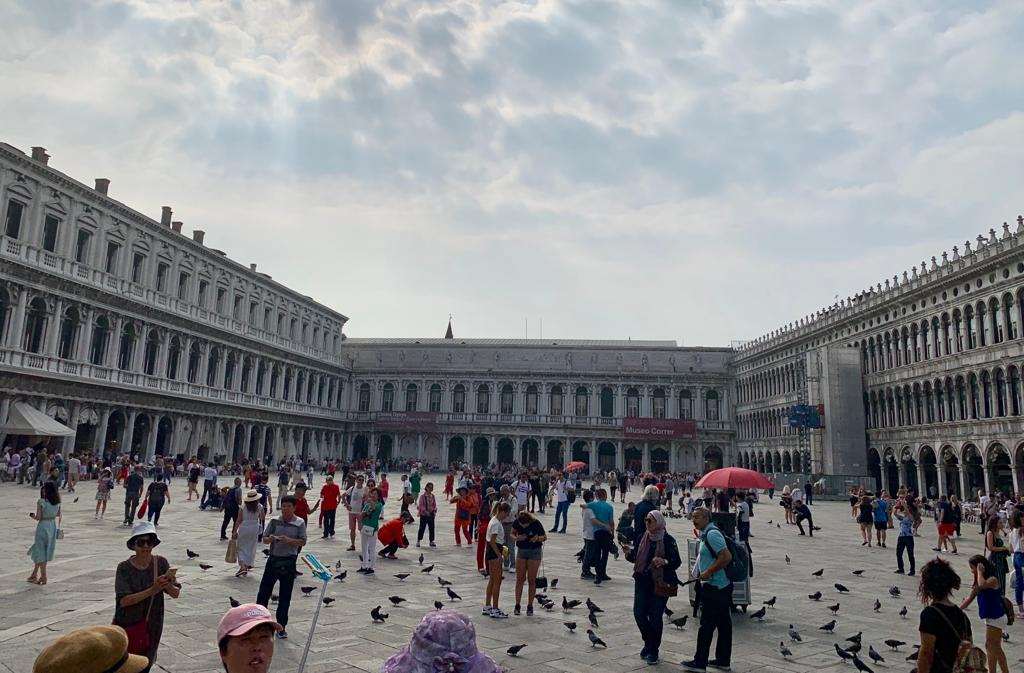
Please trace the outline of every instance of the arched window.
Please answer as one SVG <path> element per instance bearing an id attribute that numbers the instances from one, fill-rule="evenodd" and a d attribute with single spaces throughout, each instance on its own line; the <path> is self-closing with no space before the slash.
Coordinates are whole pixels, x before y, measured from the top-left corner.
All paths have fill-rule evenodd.
<path id="1" fill-rule="evenodd" d="M 78 337 L 80 321 L 78 310 L 73 306 L 68 308 L 65 312 L 61 322 L 60 340 L 58 354 L 61 359 L 72 359 L 77 356 L 76 349 L 76 342 Z"/>
<path id="2" fill-rule="evenodd" d="M 412 383 L 407 385 L 405 397 L 405 411 L 417 411 L 418 395 L 418 389 L 416 385 Z"/>
<path id="3" fill-rule="evenodd" d="M 137 336 L 134 324 L 129 321 L 124 324 L 121 334 L 118 359 L 118 368 L 123 371 L 127 371 L 131 369 Z"/>
<path id="4" fill-rule="evenodd" d="M 359 389 L 358 400 L 358 404 L 357 408 L 359 412 L 368 412 L 370 407 L 371 388 L 369 384 L 364 382 L 361 385 Z"/>
<path id="5" fill-rule="evenodd" d="M 150 328 L 146 341 L 144 352 L 144 373 L 151 376 L 156 374 L 157 356 L 158 358 L 160 340 L 158 331 Z"/>
<path id="6" fill-rule="evenodd" d="M 626 418 L 636 418 L 640 416 L 639 393 L 636 388 L 628 388 L 626 395 Z"/>
<path id="7" fill-rule="evenodd" d="M 311 372 L 308 379 L 306 389 L 306 404 L 312 404 L 315 398 L 314 394 L 316 381 L 314 376 Z"/>
<path id="8" fill-rule="evenodd" d="M 589 392 L 585 387 L 579 386 L 575 392 L 575 415 L 581 417 L 588 416 L 589 410 Z"/>
<path id="9" fill-rule="evenodd" d="M 223 387 L 226 391 L 233 389 L 233 385 L 236 365 L 236 357 L 234 353 L 229 353 L 226 360 L 224 382 Z M 296 401 L 300 401 L 304 373 L 300 372 L 299 379 L 299 385 L 297 389 Z"/>
<path id="10" fill-rule="evenodd" d="M 209 355 L 206 376 L 206 384 L 209 388 L 215 386 L 221 356 L 220 349 L 216 347 L 211 347 Z M 287 381 L 286 384 L 286 389 L 285 398 L 287 401 Z"/>
<path id="11" fill-rule="evenodd" d="M 693 411 L 691 391 L 688 389 L 683 389 L 679 394 L 679 419 L 693 419 Z"/>
<path id="12" fill-rule="evenodd" d="M 563 416 L 563 391 L 561 386 L 556 385 L 551 388 L 549 403 L 549 414 L 555 416 Z"/>
<path id="13" fill-rule="evenodd" d="M 514 395 L 513 388 L 510 384 L 506 384 L 501 388 L 500 399 L 500 414 L 509 415 L 513 413 L 514 401 Z"/>
<path id="14" fill-rule="evenodd" d="M 477 389 L 476 398 L 476 413 L 481 414 L 485 414 L 489 413 L 490 390 L 486 384 L 480 384 Z"/>
<path id="15" fill-rule="evenodd" d="M 179 339 L 175 336 L 169 341 L 166 375 L 167 379 L 176 380 L 181 353 L 181 347 Z"/>
<path id="16" fill-rule="evenodd" d="M 1004 373 L 1002 369 L 997 369 L 995 372 L 994 382 L 995 394 L 995 415 L 1001 417 L 1007 415 L 1006 394 L 1006 381 Z"/>
<path id="17" fill-rule="evenodd" d="M 277 397 L 278 383 L 280 371 L 278 365 L 274 365 L 271 367 L 270 384 L 267 396 L 273 398 Z"/>
<path id="18" fill-rule="evenodd" d="M 283 395 L 282 393 L 283 400 L 287 401 L 291 399 L 292 372 L 290 368 L 285 368 L 283 384 Z"/>
<path id="19" fill-rule="evenodd" d="M 531 385 L 526 388 L 525 405 L 525 413 L 528 415 L 536 415 L 538 412 L 538 391 L 537 386 Z"/>
<path id="20" fill-rule="evenodd" d="M 975 335 L 974 314 L 974 310 L 972 306 L 967 306 L 964 310 L 963 316 L 964 324 L 964 329 L 966 336 L 967 348 L 970 349 L 977 347 Z"/>
<path id="21" fill-rule="evenodd" d="M 190 383 L 196 383 L 199 375 L 199 370 L 202 360 L 202 355 L 199 343 L 194 341 L 190 347 L 187 371 L 187 381 Z"/>
<path id="22" fill-rule="evenodd" d="M 992 394 L 991 378 L 988 371 L 982 371 L 980 379 L 981 379 L 981 389 L 982 409 L 984 418 L 992 418 Z"/>
<path id="23" fill-rule="evenodd" d="M 438 413 L 441 411 L 442 391 L 440 384 L 435 383 L 430 387 L 429 408 L 430 412 Z"/>
<path id="24" fill-rule="evenodd" d="M 656 388 L 653 392 L 652 397 L 652 417 L 658 419 L 664 419 L 666 416 L 666 395 L 664 389 L 660 388 Z"/>
<path id="25" fill-rule="evenodd" d="M 705 401 L 706 407 L 706 419 L 716 421 L 720 419 L 719 397 L 718 392 L 714 390 L 709 390 L 706 395 Z"/>
<path id="26" fill-rule="evenodd" d="M 394 408 L 394 386 L 390 383 L 386 383 L 383 387 L 382 391 L 381 406 L 381 412 L 392 412 Z"/>
<path id="27" fill-rule="evenodd" d="M 110 330 L 110 326 L 107 317 L 101 315 L 96 318 L 93 328 L 92 341 L 89 347 L 89 362 L 94 365 L 101 366 L 105 363 Z"/>
<path id="28" fill-rule="evenodd" d="M 256 376 L 255 389 L 256 394 L 263 395 L 264 381 L 265 383 L 267 365 L 264 361 L 260 360 L 257 367 L 257 372 Z"/>
<path id="29" fill-rule="evenodd" d="M 1005 326 L 1005 338 L 1008 340 L 1013 340 L 1017 338 L 1019 333 L 1018 328 L 1014 320 L 1013 301 L 1013 297 L 1010 293 L 1003 294 L 1002 305 L 1002 320 Z"/>
<path id="30" fill-rule="evenodd" d="M 245 357 L 242 363 L 240 381 L 240 389 L 244 392 L 248 391 L 252 370 L 252 363 L 251 358 Z"/>
<path id="31" fill-rule="evenodd" d="M 42 298 L 36 297 L 28 306 L 22 344 L 23 350 L 32 353 L 41 353 L 46 331 L 47 315 L 47 310 L 45 302 Z"/>
<path id="32" fill-rule="evenodd" d="M 6 289 L 0 287 L 0 342 L 3 342 L 6 335 L 6 330 L 9 323 L 9 317 L 11 309 L 11 301 Z"/>
<path id="33" fill-rule="evenodd" d="M 610 418 L 614 416 L 614 393 L 612 388 L 606 386 L 601 389 L 600 398 L 600 415 L 604 418 Z"/>
<path id="34" fill-rule="evenodd" d="M 461 384 L 457 384 L 453 390 L 452 403 L 452 412 L 460 414 L 465 413 L 466 405 L 466 388 Z"/>

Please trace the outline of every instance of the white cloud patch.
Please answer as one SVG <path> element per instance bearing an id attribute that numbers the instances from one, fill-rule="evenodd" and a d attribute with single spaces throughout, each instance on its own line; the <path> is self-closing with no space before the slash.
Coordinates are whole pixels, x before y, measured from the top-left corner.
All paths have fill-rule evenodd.
<path id="1" fill-rule="evenodd" d="M 840 2 L 463 1 L 282 1 L 166 3 L 160 0 L 24 1 L 0 4 L 0 24 L 11 27 L 0 45 L 2 139 L 17 146 L 46 145 L 56 167 L 86 181 L 101 174 L 113 179 L 112 194 L 148 213 L 169 202 L 187 226 L 206 229 L 208 243 L 349 315 L 351 335 L 439 335 L 451 311 L 463 336 L 521 335 L 524 315 L 556 336 L 675 338 L 690 344 L 716 344 L 754 336 L 890 276 L 1016 216 L 1024 162 L 1024 74 L 1017 55 L 1024 27 L 1021 3 Z"/>

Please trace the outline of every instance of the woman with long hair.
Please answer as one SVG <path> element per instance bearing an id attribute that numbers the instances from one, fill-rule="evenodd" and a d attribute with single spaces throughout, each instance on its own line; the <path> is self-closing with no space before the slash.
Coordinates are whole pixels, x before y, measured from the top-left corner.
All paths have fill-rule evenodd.
<path id="1" fill-rule="evenodd" d="M 515 600 L 514 614 L 519 615 L 521 611 L 521 598 L 524 583 L 528 583 L 528 595 L 527 616 L 532 615 L 536 589 L 536 579 L 542 559 L 542 547 L 547 538 L 544 527 L 534 515 L 525 510 L 518 513 L 517 517 L 512 526 L 513 537 L 517 548 Z"/>
<path id="2" fill-rule="evenodd" d="M 507 553 L 505 548 L 506 540 L 503 520 L 511 510 L 509 503 L 504 501 L 496 501 L 493 507 L 486 530 L 486 539 L 485 558 L 488 580 L 485 595 L 485 604 L 482 614 L 494 618 L 505 618 L 509 617 L 498 606 L 503 575 L 503 561 Z"/>
<path id="3" fill-rule="evenodd" d="M 56 483 L 46 480 L 41 486 L 36 512 L 28 514 L 31 518 L 37 521 L 34 542 L 28 552 L 34 564 L 33 570 L 26 581 L 43 586 L 47 583 L 47 563 L 53 560 L 56 546 L 58 527 L 57 522 L 61 515 L 61 500 Z"/>
<path id="4" fill-rule="evenodd" d="M 988 660 L 988 673 L 995 673 L 997 664 L 1003 673 L 1009 673 L 1008 665 L 1005 653 L 1002 648 L 1002 633 L 1009 626 L 996 568 L 990 560 L 981 555 L 976 555 L 968 559 L 973 578 L 971 594 L 961 605 L 961 609 L 966 609 L 976 597 L 978 601 L 979 616 L 986 626 L 985 647 Z M 986 525 L 987 531 L 997 517 L 991 517 Z"/>
<path id="5" fill-rule="evenodd" d="M 1010 544 L 1013 554 L 1013 565 L 1016 577 L 1015 588 L 1015 601 L 1019 617 L 1024 618 L 1024 581 L 1024 518 L 1019 509 L 1014 509 L 1010 518 L 1010 531 L 1009 536 Z"/>
<path id="6" fill-rule="evenodd" d="M 989 518 L 986 525 L 985 546 L 989 561 L 993 564 L 995 575 L 998 580 L 1000 595 L 1005 596 L 1006 590 L 1006 580 L 1009 570 L 1009 562 L 1010 548 L 1005 545 L 1003 531 L 1003 523 L 1000 517 L 996 515 Z"/>
<path id="7" fill-rule="evenodd" d="M 857 522 L 859 525 L 862 537 L 862 546 L 872 546 L 872 533 L 873 513 L 871 496 L 863 495 L 859 500 Z"/>
<path id="8" fill-rule="evenodd" d="M 254 567 L 256 548 L 260 538 L 261 522 L 265 515 L 264 509 L 261 503 L 261 494 L 254 489 L 249 489 L 243 499 L 243 505 L 240 509 L 234 523 L 232 538 L 236 540 L 236 555 L 239 569 L 236 573 L 235 577 L 243 577 Z"/>
<path id="9" fill-rule="evenodd" d="M 952 593 L 961 587 L 961 579 L 947 561 L 935 557 L 921 568 L 918 593 L 922 602 L 926 607 L 921 611 L 919 620 L 920 647 L 916 671 L 920 673 L 931 673 L 935 671 L 952 671 L 963 643 L 971 643 L 972 637 L 970 620 L 961 608 L 950 600 Z"/>

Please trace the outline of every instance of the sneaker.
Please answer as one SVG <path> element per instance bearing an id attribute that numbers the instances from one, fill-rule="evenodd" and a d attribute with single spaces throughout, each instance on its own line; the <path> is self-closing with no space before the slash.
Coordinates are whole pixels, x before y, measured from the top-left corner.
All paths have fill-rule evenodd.
<path id="1" fill-rule="evenodd" d="M 364 574 L 375 574 L 375 572 L 371 567 L 370 569 L 366 569 Z"/>
<path id="2" fill-rule="evenodd" d="M 721 664 L 714 660 L 710 660 L 707 665 L 712 668 L 723 671 L 730 671 L 731 669 L 729 664 Z"/>
<path id="3" fill-rule="evenodd" d="M 521 615 L 521 607 L 518 603 L 514 608 L 513 614 L 517 616 Z"/>
<path id="4" fill-rule="evenodd" d="M 527 616 L 532 616 L 534 613 L 533 606 L 528 604 L 526 612 Z"/>
<path id="5" fill-rule="evenodd" d="M 904 570 L 902 569 L 896 569 L 898 570 L 894 571 L 894 574 L 904 574 Z"/>
<path id="6" fill-rule="evenodd" d="M 913 571 L 911 571 L 907 573 L 907 576 L 911 577 L 915 576 L 915 572 Z"/>
<path id="7" fill-rule="evenodd" d="M 354 551 L 355 549 L 355 547 L 351 545 L 347 548 L 347 551 Z"/>
<path id="8" fill-rule="evenodd" d="M 279 639 L 287 639 L 288 637 L 287 631 L 283 628 L 282 630 L 276 633 L 276 637 Z"/>
<path id="9" fill-rule="evenodd" d="M 419 548 L 421 546 L 420 541 L 417 541 L 416 543 L 416 547 Z"/>
<path id="10" fill-rule="evenodd" d="M 684 670 L 689 671 L 693 673 L 706 673 L 706 666 L 700 666 L 693 660 L 685 661 L 680 663 Z"/>
<path id="11" fill-rule="evenodd" d="M 361 574 L 366 572 L 366 569 L 364 568 L 359 568 L 356 572 Z"/>
<path id="12" fill-rule="evenodd" d="M 492 618 L 501 619 L 506 619 L 510 616 L 508 614 L 499 609 L 493 609 L 490 615 Z"/>
<path id="13" fill-rule="evenodd" d="M 659 658 L 658 653 L 650 653 L 643 657 L 644 661 L 649 665 L 655 665 L 659 663 Z"/>
<path id="14" fill-rule="evenodd" d="M 492 608 L 489 606 L 484 606 L 481 611 L 481 615 L 486 616 L 493 616 L 492 613 Z"/>
<path id="15" fill-rule="evenodd" d="M 429 546 L 433 548 L 437 546 L 434 542 L 430 542 Z"/>

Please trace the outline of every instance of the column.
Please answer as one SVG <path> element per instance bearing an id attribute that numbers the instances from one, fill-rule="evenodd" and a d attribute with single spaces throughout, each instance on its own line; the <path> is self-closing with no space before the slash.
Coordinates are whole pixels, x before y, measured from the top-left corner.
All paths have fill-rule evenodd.
<path id="1" fill-rule="evenodd" d="M 650 457 L 650 449 L 649 442 L 644 442 L 643 449 L 642 458 L 642 462 L 641 471 L 645 472 L 649 472 L 651 464 Z"/>
<path id="2" fill-rule="evenodd" d="M 22 337 L 25 326 L 25 318 L 28 300 L 28 290 L 23 288 L 19 292 L 13 318 L 9 330 L 7 343 L 9 347 L 20 350 Z"/>
<path id="3" fill-rule="evenodd" d="M 957 470 L 959 482 L 961 500 L 962 499 L 966 500 L 967 496 L 965 473 L 964 467 L 961 463 L 957 463 Z"/>
<path id="4" fill-rule="evenodd" d="M 100 422 L 97 431 L 96 444 L 93 448 L 101 458 L 106 449 L 106 436 L 108 431 L 110 414 L 111 413 L 110 409 L 102 409 L 100 416 Z"/>
<path id="5" fill-rule="evenodd" d="M 132 351 L 131 365 L 128 370 L 141 374 L 144 370 L 145 354 L 145 349 L 149 336 L 151 330 L 156 328 L 143 325 L 135 342 Z"/>
<path id="6" fill-rule="evenodd" d="M 65 303 L 61 297 L 56 300 L 54 312 L 47 318 L 47 325 L 46 340 L 44 354 L 51 357 L 56 355 L 59 342 L 59 337 L 61 329 L 61 317 L 64 309 Z"/>
<path id="7" fill-rule="evenodd" d="M 675 442 L 670 442 L 669 451 L 669 471 L 673 473 L 677 471 L 677 451 L 678 447 Z"/>
<path id="8" fill-rule="evenodd" d="M 11 403 L 11 399 L 8 397 L 4 397 L 0 402 L 0 426 L 7 423 Z M 6 433 L 0 430 L 0 447 L 5 446 L 4 441 L 6 438 Z"/>
<path id="9" fill-rule="evenodd" d="M 538 444 L 538 467 L 545 471 L 548 467 L 548 463 L 546 443 L 546 439 L 542 436 L 537 438 Z"/>
<path id="10" fill-rule="evenodd" d="M 618 440 L 616 444 L 616 455 L 615 462 L 616 470 L 621 472 L 625 469 L 624 462 L 624 452 L 622 440 Z"/>
<path id="11" fill-rule="evenodd" d="M 497 464 L 497 438 L 493 435 L 489 437 L 489 447 L 488 460 L 489 464 Z"/>
<path id="12" fill-rule="evenodd" d="M 917 480 L 918 486 L 917 490 L 920 497 L 929 497 L 926 490 L 927 486 L 924 473 L 923 466 L 919 460 L 916 464 Z"/>
<path id="13" fill-rule="evenodd" d="M 72 406 L 68 427 L 74 431 L 76 431 L 76 435 L 63 438 L 62 455 L 66 458 L 74 449 L 79 421 L 80 415 L 80 403 L 74 402 Z"/>
<path id="14" fill-rule="evenodd" d="M 76 346 L 74 348 L 70 359 L 86 362 L 89 360 L 89 350 L 92 340 L 96 314 L 94 310 L 83 309 L 81 313 L 81 322 Z"/>
<path id="15" fill-rule="evenodd" d="M 936 469 L 937 481 L 938 497 L 946 493 L 945 474 L 945 464 L 942 462 L 936 462 Z"/>
<path id="16" fill-rule="evenodd" d="M 242 458 L 248 458 L 250 454 L 251 436 L 251 430 L 252 426 L 249 424 L 240 424 L 243 430 L 242 453 Z"/>
<path id="17" fill-rule="evenodd" d="M 145 458 L 147 461 L 152 460 L 155 456 L 156 447 L 159 424 L 159 418 L 154 414 L 150 414 L 150 424 L 145 454 Z"/>
<path id="18" fill-rule="evenodd" d="M 441 438 L 440 454 L 441 456 L 441 465 L 442 471 L 446 471 L 450 464 L 449 447 L 449 437 L 446 433 L 442 433 Z"/>
<path id="19" fill-rule="evenodd" d="M 424 438 L 422 433 L 417 433 L 417 459 L 421 461 L 423 460 L 424 452 Z"/>
<path id="20" fill-rule="evenodd" d="M 1011 471 L 1013 488 L 1015 493 L 1020 493 L 1019 475 L 1019 471 L 1020 467 L 1015 461 L 1011 461 Z"/>
<path id="21" fill-rule="evenodd" d="M 126 414 L 126 425 L 124 429 L 123 437 L 121 445 L 121 449 L 122 453 L 133 454 L 132 445 L 134 434 L 135 421 L 138 415 L 138 411 L 132 410 Z"/>
<path id="22" fill-rule="evenodd" d="M 983 466 L 984 488 L 986 493 L 991 493 L 990 474 L 990 470 L 987 464 Z"/>

